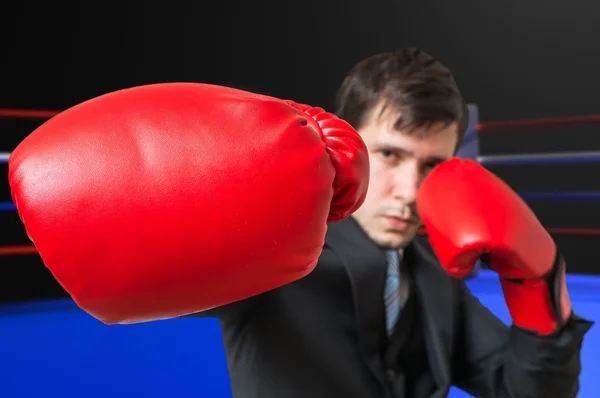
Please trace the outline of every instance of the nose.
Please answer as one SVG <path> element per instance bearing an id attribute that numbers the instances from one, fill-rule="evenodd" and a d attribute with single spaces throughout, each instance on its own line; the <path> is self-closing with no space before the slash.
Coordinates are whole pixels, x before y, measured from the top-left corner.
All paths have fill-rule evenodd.
<path id="1" fill-rule="evenodd" d="M 394 198 L 400 201 L 404 204 L 411 204 L 415 202 L 418 190 L 422 180 L 422 176 L 419 168 L 416 162 L 407 162 L 396 170 L 393 180 L 393 194 Z"/>

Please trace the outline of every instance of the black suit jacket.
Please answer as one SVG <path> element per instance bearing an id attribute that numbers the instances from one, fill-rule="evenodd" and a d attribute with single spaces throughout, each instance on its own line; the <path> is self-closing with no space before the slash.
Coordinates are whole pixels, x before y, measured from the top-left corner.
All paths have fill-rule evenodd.
<path id="1" fill-rule="evenodd" d="M 417 316 L 400 323 L 402 328 L 389 340 L 385 333 L 385 316 L 383 298 L 386 264 L 383 251 L 371 241 L 353 219 L 330 225 L 317 268 L 302 280 L 249 299 L 197 315 L 219 317 L 221 324 L 234 398 L 353 398 L 382 397 L 439 398 L 446 397 L 452 384 L 478 397 L 520 397 L 561 398 L 576 397 L 580 370 L 580 352 L 583 336 L 592 324 L 575 316 L 559 334 L 541 338 L 514 327 L 507 327 L 473 296 L 462 281 L 451 278 L 443 271 L 426 245 L 416 240 L 405 250 L 404 264 L 409 266 L 412 302 Z M 406 371 L 414 361 L 424 363 L 426 368 L 407 391 Z M 415 351 L 407 358 L 405 347 L 422 342 L 423 352 Z M 418 340 L 406 339 L 409 329 Z"/>

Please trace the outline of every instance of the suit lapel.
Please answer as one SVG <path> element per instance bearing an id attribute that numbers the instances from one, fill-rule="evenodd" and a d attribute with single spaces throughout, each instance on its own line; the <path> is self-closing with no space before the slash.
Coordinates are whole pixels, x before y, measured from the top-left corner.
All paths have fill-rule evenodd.
<path id="1" fill-rule="evenodd" d="M 348 219 L 338 223 L 330 224 L 326 242 L 338 254 L 347 270 L 352 287 L 355 312 L 359 337 L 359 343 L 367 364 L 377 377 L 381 377 L 384 371 L 381 356 L 386 344 L 385 327 L 385 312 L 383 298 L 386 270 L 386 260 L 383 251 L 369 239 L 362 229 L 353 219 Z"/>
<path id="2" fill-rule="evenodd" d="M 421 243 L 415 240 L 409 247 L 406 260 L 412 265 L 413 286 L 417 291 L 420 303 L 421 316 L 423 320 L 423 329 L 428 358 L 432 374 L 439 388 L 438 393 L 445 395 L 451 382 L 450 371 L 450 355 L 448 351 L 451 346 L 451 337 L 453 333 L 453 316 L 456 305 L 453 301 L 451 285 L 447 280 L 447 276 L 440 270 L 436 259 Z"/>

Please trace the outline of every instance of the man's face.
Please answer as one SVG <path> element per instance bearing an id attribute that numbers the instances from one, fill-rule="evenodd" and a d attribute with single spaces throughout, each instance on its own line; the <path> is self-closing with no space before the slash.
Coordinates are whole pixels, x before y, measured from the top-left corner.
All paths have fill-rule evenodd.
<path id="1" fill-rule="evenodd" d="M 436 165 L 454 155 L 458 138 L 458 124 L 446 126 L 442 124 L 433 125 L 422 130 L 409 132 L 395 130 L 393 126 L 398 116 L 395 112 L 385 112 L 380 115 L 380 110 L 376 108 L 363 126 L 358 131 L 367 145 L 370 159 L 370 184 L 365 202 L 353 215 L 354 219 L 377 244 L 387 248 L 401 248 L 406 246 L 414 237 L 420 224 L 416 210 L 416 194 L 422 180 Z"/>

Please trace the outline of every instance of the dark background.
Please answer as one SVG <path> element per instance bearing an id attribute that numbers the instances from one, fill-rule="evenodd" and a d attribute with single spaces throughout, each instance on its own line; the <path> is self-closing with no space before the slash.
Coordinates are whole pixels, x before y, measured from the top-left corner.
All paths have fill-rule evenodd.
<path id="1" fill-rule="evenodd" d="M 467 100 L 478 105 L 482 121 L 599 114 L 600 60 L 597 44 L 600 37 L 600 2 L 593 0 L 578 1 L 538 0 L 497 2 L 470 0 L 440 1 L 333 0 L 293 2 L 267 0 L 258 2 L 228 0 L 214 3 L 190 2 L 81 2 L 13 3 L 0 14 L 0 32 L 3 38 L 0 53 L 0 108 L 62 109 L 101 94 L 126 87 L 157 82 L 192 81 L 222 84 L 332 108 L 334 93 L 348 69 L 367 55 L 415 45 L 433 54 L 452 69 Z M 600 150 L 600 136 L 597 126 L 566 127 L 493 132 L 480 134 L 482 154 Z M 581 165 L 496 167 L 492 169 L 518 191 L 598 190 L 599 165 Z M 35 255 L 31 256 L 0 256 L 0 300 L 19 300 L 64 295 Z M 600 204 L 575 203 L 531 203 L 532 207 L 546 226 L 600 228 Z M 555 236 L 567 256 L 571 272 L 599 274 L 597 247 L 600 236 Z M 0 152 L 8 152 L 43 120 L 0 119 Z M 15 212 L 0 212 L 1 246 L 30 244 Z M 7 182 L 0 184 L 0 202 L 10 200 Z M 0 173 L 6 173 L 6 164 L 0 164 Z"/>

